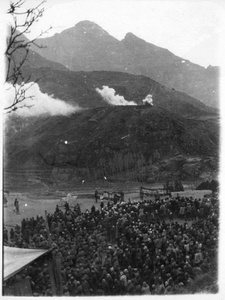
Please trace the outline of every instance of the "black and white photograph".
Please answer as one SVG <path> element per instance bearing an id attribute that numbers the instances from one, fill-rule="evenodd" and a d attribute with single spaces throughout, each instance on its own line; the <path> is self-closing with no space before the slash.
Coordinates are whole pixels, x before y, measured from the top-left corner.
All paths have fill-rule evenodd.
<path id="1" fill-rule="evenodd" d="M 222 144 L 222 85 L 223 47 L 225 32 L 225 1 L 130 0 L 3 0 L 1 4 L 2 18 L 1 29 L 4 33 L 1 41 L 3 67 L 2 122 L 2 250 L 2 271 L 1 296 L 10 297 L 106 297 L 143 296 L 197 297 L 223 300 L 221 294 L 224 290 L 222 227 Z"/>

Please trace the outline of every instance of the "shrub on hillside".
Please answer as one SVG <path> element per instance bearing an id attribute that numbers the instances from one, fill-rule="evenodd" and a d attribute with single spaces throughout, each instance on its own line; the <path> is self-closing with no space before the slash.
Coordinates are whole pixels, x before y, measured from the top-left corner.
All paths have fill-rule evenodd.
<path id="1" fill-rule="evenodd" d="M 196 189 L 197 190 L 212 190 L 212 192 L 216 192 L 219 186 L 219 182 L 217 180 L 213 180 L 209 182 L 208 180 L 206 181 L 201 183 Z"/>

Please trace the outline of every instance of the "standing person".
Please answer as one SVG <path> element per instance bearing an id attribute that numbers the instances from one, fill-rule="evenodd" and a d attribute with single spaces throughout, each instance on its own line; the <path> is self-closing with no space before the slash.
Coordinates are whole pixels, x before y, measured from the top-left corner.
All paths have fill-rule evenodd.
<path id="1" fill-rule="evenodd" d="M 5 197 L 5 193 L 3 196 L 3 202 L 5 207 L 7 207 L 7 203 L 8 201 L 6 195 Z"/>
<path id="2" fill-rule="evenodd" d="M 19 214 L 20 214 L 19 209 L 19 200 L 17 200 L 16 205 L 16 213 Z"/>
<path id="3" fill-rule="evenodd" d="M 98 196 L 98 189 L 96 187 L 95 192 L 95 200 L 97 204 Z"/>
<path id="4" fill-rule="evenodd" d="M 102 199 L 100 204 L 101 212 L 102 212 L 104 205 L 104 203 Z"/>
<path id="5" fill-rule="evenodd" d="M 14 211 L 17 212 L 17 205 L 18 201 L 16 197 L 14 201 Z"/>
<path id="6" fill-rule="evenodd" d="M 14 237 L 14 232 L 13 228 L 11 228 L 10 233 L 10 240 L 13 241 Z"/>
<path id="7" fill-rule="evenodd" d="M 3 237 L 4 242 L 6 242 L 7 243 L 9 238 L 8 237 L 8 229 L 7 231 L 6 227 L 4 227 L 3 235 L 4 239 Z"/>
<path id="8" fill-rule="evenodd" d="M 66 211 L 67 213 L 70 209 L 68 200 L 67 202 L 66 200 L 64 206 Z"/>

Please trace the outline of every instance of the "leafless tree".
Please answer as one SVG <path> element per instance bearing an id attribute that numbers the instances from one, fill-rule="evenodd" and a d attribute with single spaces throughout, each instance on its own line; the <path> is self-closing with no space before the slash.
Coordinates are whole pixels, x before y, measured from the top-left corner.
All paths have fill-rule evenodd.
<path id="1" fill-rule="evenodd" d="M 19 0 L 10 3 L 10 6 L 7 12 L 11 17 L 8 35 L 7 34 L 6 49 L 5 53 L 6 59 L 6 82 L 11 83 L 15 91 L 15 95 L 11 103 L 4 107 L 4 111 L 7 113 L 14 111 L 20 107 L 30 107 L 26 104 L 22 105 L 20 104 L 26 99 L 31 99 L 34 97 L 26 95 L 27 90 L 35 83 L 27 84 L 30 80 L 30 76 L 25 77 L 23 73 L 23 69 L 24 65 L 28 58 L 29 51 L 31 46 L 34 45 L 38 47 L 43 47 L 35 44 L 36 39 L 40 37 L 51 29 L 49 28 L 45 31 L 43 31 L 37 36 L 33 39 L 30 40 L 26 38 L 26 35 L 30 33 L 31 28 L 34 23 L 38 22 L 43 15 L 45 9 L 42 5 L 47 2 L 44 0 L 39 4 L 35 7 L 31 8 L 24 8 L 26 0 Z"/>

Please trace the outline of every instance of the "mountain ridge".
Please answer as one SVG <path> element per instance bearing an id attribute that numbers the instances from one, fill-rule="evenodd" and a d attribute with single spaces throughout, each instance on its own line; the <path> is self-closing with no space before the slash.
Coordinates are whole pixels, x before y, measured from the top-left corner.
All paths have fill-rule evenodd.
<path id="1" fill-rule="evenodd" d="M 59 70 L 53 70 L 50 68 L 38 68 L 34 69 L 28 69 L 24 71 L 28 74 L 31 72 L 30 81 L 36 81 L 38 78 L 38 83 L 41 91 L 71 104 L 77 104 L 81 107 L 86 108 L 93 108 L 108 105 L 97 92 L 96 88 L 102 89 L 103 86 L 107 86 L 114 89 L 116 94 L 122 96 L 128 101 L 133 101 L 137 103 L 137 105 L 143 105 L 142 101 L 148 94 L 152 94 L 154 105 L 163 107 L 171 112 L 184 116 L 186 115 L 190 117 L 207 115 L 218 114 L 217 110 L 207 106 L 200 101 L 186 94 L 169 88 L 148 77 L 141 75 L 135 75 L 119 72 L 100 71 L 86 72 L 82 71 L 78 72 Z"/>
<path id="2" fill-rule="evenodd" d="M 112 36 L 98 25 L 93 22 L 87 21 L 81 21 L 73 27 L 51 37 L 38 39 L 36 44 L 44 44 L 47 48 L 35 49 L 38 53 L 48 59 L 62 64 L 67 68 L 73 71 L 114 71 L 125 72 L 136 75 L 143 75 L 151 78 L 169 87 L 184 92 L 210 106 L 214 107 L 218 107 L 219 103 L 219 70 L 217 67 L 205 68 L 175 55 L 167 49 L 156 46 L 143 40 L 131 33 L 127 33 L 124 38 L 120 41 Z"/>

